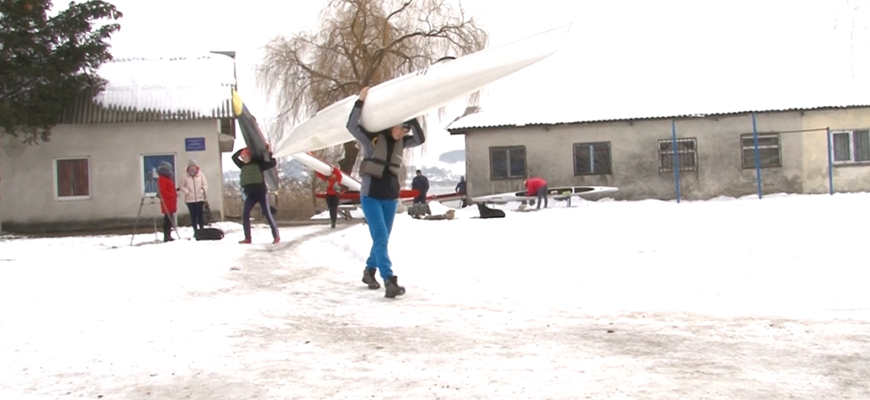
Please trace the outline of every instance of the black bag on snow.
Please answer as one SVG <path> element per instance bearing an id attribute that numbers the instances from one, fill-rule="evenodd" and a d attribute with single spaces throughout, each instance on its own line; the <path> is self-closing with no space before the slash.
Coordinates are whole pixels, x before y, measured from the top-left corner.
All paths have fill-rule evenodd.
<path id="1" fill-rule="evenodd" d="M 194 237 L 197 241 L 202 240 L 219 240 L 224 237 L 224 233 L 221 229 L 208 227 L 195 231 Z"/>
<path id="2" fill-rule="evenodd" d="M 481 203 L 477 203 L 481 219 L 496 218 L 504 218 L 505 214 L 503 210 L 489 208 L 485 204 Z"/>

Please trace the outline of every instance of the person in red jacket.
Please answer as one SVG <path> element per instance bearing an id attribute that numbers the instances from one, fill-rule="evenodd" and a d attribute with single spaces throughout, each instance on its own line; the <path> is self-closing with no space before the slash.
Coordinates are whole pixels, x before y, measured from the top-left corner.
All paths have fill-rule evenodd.
<path id="1" fill-rule="evenodd" d="M 527 192 L 527 197 L 536 196 L 537 204 L 536 209 L 540 209 L 541 203 L 544 202 L 544 208 L 547 208 L 548 204 L 548 200 L 547 193 L 548 190 L 547 183 L 544 179 L 536 177 L 528 180 L 524 182 L 524 186 L 528 189 Z"/>
<path id="2" fill-rule="evenodd" d="M 339 203 L 339 197 L 342 191 L 341 188 L 342 175 L 341 171 L 337 166 L 333 166 L 333 171 L 328 177 L 316 171 L 316 175 L 321 179 L 327 180 L 327 186 L 325 198 L 329 212 L 331 223 L 331 228 L 335 228 L 337 217 L 337 211 Z"/>
<path id="3" fill-rule="evenodd" d="M 158 179 L 158 195 L 161 200 L 161 211 L 164 215 L 163 220 L 163 226 L 164 242 L 169 242 L 174 240 L 171 236 L 171 232 L 174 225 L 174 218 L 177 211 L 177 192 L 172 177 L 173 176 L 172 165 L 164 161 L 157 167 Z"/>

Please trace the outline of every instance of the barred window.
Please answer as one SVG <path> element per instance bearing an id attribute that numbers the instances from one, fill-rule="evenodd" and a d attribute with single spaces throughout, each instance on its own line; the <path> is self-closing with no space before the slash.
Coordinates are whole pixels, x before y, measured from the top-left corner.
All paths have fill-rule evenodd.
<path id="1" fill-rule="evenodd" d="M 697 138 L 678 138 L 676 141 L 676 152 L 680 171 L 698 171 L 698 166 L 697 143 Z M 674 172 L 674 143 L 673 139 L 660 139 L 658 143 L 659 172 Z"/>

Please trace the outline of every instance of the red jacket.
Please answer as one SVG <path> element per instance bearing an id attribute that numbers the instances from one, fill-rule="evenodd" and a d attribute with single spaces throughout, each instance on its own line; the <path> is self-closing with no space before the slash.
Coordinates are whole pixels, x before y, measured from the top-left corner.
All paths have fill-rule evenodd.
<path id="1" fill-rule="evenodd" d="M 527 181 L 527 196 L 536 196 L 538 189 L 546 185 L 548 183 L 541 178 L 532 178 Z"/>
<path id="2" fill-rule="evenodd" d="M 326 182 L 328 186 L 326 192 L 329 195 L 337 195 L 341 190 L 341 184 L 342 176 L 341 172 L 338 168 L 334 168 L 333 173 Z M 335 190 L 337 187 L 338 191 Z"/>
<path id="3" fill-rule="evenodd" d="M 160 175 L 158 179 L 158 188 L 159 194 L 162 200 L 161 211 L 164 214 L 171 214 L 177 212 L 177 193 L 172 180 L 168 177 Z"/>
<path id="4" fill-rule="evenodd" d="M 318 172 L 315 173 L 320 179 L 327 180 L 327 184 L 326 195 L 337 195 L 340 193 L 341 189 L 342 174 L 340 168 L 334 168 L 332 174 L 328 178 L 324 175 Z M 334 190 L 338 187 L 338 191 Z"/>

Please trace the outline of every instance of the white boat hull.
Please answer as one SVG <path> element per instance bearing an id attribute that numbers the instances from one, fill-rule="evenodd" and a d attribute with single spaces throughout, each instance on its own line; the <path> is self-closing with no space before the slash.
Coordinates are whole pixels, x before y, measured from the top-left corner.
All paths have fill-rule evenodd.
<path id="1" fill-rule="evenodd" d="M 508 44 L 484 50 L 452 60 L 434 64 L 427 68 L 388 81 L 370 88 L 361 117 L 361 124 L 367 131 L 377 132 L 411 119 L 448 104 L 481 89 L 487 85 L 533 64 L 555 53 L 561 45 L 571 26 L 567 24 Z M 274 156 L 280 157 L 312 151 L 344 143 L 353 139 L 346 126 L 349 115 L 358 96 L 353 95 L 323 109 L 288 133 L 274 149 Z"/>
<path id="2" fill-rule="evenodd" d="M 307 153 L 299 153 L 292 156 L 293 159 L 295 159 L 315 171 L 327 176 L 332 175 L 333 167 L 321 160 Z M 342 173 L 342 180 L 341 184 L 352 191 L 361 191 L 361 183 L 343 172 Z"/>
<path id="3" fill-rule="evenodd" d="M 615 187 L 597 186 L 571 186 L 567 187 L 559 187 L 549 188 L 548 193 L 548 198 L 559 200 L 566 199 L 569 197 L 578 197 L 595 194 L 613 193 L 619 190 Z M 512 192 L 489 195 L 473 197 L 471 200 L 476 203 L 505 203 L 510 202 L 534 200 L 537 196 L 527 196 L 525 191 L 519 192 Z"/>

